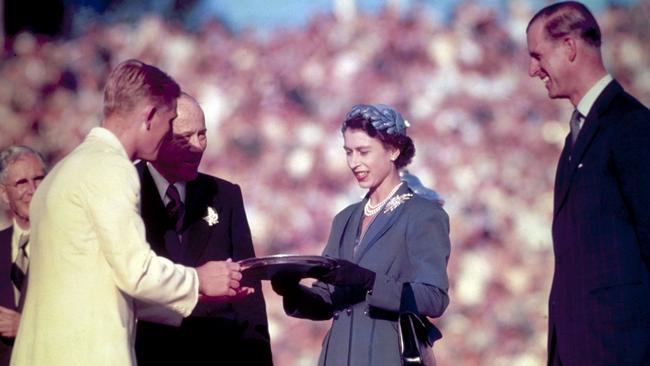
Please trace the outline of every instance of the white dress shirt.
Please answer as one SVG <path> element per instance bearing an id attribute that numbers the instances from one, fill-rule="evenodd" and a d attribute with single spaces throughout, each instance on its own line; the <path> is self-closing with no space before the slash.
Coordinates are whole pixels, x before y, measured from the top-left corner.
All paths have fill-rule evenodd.
<path id="1" fill-rule="evenodd" d="M 146 165 L 153 179 L 160 196 L 165 206 L 169 203 L 171 199 L 166 195 L 167 190 L 170 184 L 167 179 L 162 176 L 150 162 L 147 162 Z M 177 182 L 173 184 L 177 188 L 182 202 L 185 203 L 186 199 L 186 182 Z"/>
<path id="2" fill-rule="evenodd" d="M 589 91 L 585 94 L 576 107 L 581 116 L 579 123 L 580 130 L 584 123 L 585 119 L 592 107 L 598 97 L 609 83 L 614 79 L 610 74 L 607 74 L 603 77 L 592 86 Z"/>
<path id="3" fill-rule="evenodd" d="M 25 230 L 20 227 L 14 219 L 13 222 L 13 231 L 11 241 L 11 259 L 12 263 L 16 263 L 22 272 L 26 274 L 29 266 L 29 230 Z M 15 285 L 13 286 L 14 292 L 14 299 L 17 307 L 20 301 L 21 291 Z M 20 247 L 24 245 L 24 256 L 20 251 Z M 19 258 L 20 254 L 24 258 Z"/>

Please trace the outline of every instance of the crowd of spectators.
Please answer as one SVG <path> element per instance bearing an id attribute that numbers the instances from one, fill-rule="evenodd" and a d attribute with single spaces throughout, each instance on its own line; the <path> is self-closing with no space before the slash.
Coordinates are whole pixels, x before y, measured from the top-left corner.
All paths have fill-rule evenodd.
<path id="1" fill-rule="evenodd" d="M 440 193 L 451 218 L 452 255 L 449 262 L 451 304 L 443 317 L 435 321 L 445 335 L 435 346 L 439 365 L 488 365 L 531 366 L 544 364 L 546 348 L 547 301 L 553 266 L 550 231 L 555 164 L 568 129 L 568 104 L 549 101 L 541 81 L 528 78 L 525 27 L 534 10 L 514 1 L 505 20 L 482 6 L 469 2 L 459 6 L 451 23 L 439 23 L 416 8 L 401 16 L 389 8 L 378 14 L 357 13 L 353 18 L 323 13 L 298 30 L 277 30 L 262 40 L 249 30 L 234 34 L 218 22 L 208 22 L 200 31 L 190 32 L 157 16 L 146 17 L 133 24 L 97 24 L 73 39 L 50 39 L 27 33 L 17 34 L 0 61 L 0 147 L 19 142 L 43 152 L 51 164 L 63 158 L 100 120 L 103 82 L 110 68 L 126 58 L 137 58 L 164 69 L 204 106 L 208 128 L 208 146 L 201 170 L 241 184 L 258 256 L 282 253 L 319 254 L 325 244 L 333 216 L 346 205 L 358 201 L 362 194 L 346 166 L 339 127 L 346 112 L 356 103 L 385 103 L 396 107 L 409 121 L 417 152 L 409 171 Z M 597 14 L 604 32 L 604 53 L 611 73 L 646 105 L 650 105 L 650 61 L 649 24 L 650 3 L 643 1 L 631 7 L 610 8 Z M 327 324 L 289 318 L 283 313 L 281 299 L 264 283 L 275 363 L 280 366 L 315 365 Z"/>

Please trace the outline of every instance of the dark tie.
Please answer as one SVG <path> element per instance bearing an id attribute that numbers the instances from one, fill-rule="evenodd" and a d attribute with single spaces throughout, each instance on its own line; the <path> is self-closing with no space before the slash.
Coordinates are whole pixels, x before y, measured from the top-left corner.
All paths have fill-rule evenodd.
<path id="1" fill-rule="evenodd" d="M 180 195 L 176 187 L 172 184 L 167 188 L 166 194 L 170 199 L 169 203 L 166 206 L 167 213 L 170 218 L 174 224 L 175 230 L 178 233 L 180 233 L 183 225 L 184 207 L 183 203 L 180 198 Z"/>
<path id="2" fill-rule="evenodd" d="M 28 263 L 28 257 L 25 249 L 28 241 L 23 242 L 25 243 L 20 244 L 17 255 L 16 260 L 12 263 L 10 275 L 11 280 L 15 286 L 19 291 L 22 291 L 25 278 L 25 273 L 27 269 Z"/>
<path id="3" fill-rule="evenodd" d="M 576 141 L 580 131 L 581 125 L 580 127 L 582 117 L 583 117 L 580 112 L 576 109 L 575 109 L 572 114 L 570 122 L 570 128 L 572 139 L 573 145 Z"/>

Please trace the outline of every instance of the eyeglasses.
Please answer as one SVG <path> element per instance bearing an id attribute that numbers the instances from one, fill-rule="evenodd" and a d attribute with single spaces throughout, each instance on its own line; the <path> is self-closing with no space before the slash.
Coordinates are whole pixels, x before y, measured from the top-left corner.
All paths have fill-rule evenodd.
<path id="1" fill-rule="evenodd" d="M 40 175 L 35 177 L 29 178 L 22 178 L 13 183 L 5 184 L 3 185 L 15 188 L 19 194 L 25 193 L 32 184 L 35 188 L 41 183 L 45 176 L 44 175 Z"/>

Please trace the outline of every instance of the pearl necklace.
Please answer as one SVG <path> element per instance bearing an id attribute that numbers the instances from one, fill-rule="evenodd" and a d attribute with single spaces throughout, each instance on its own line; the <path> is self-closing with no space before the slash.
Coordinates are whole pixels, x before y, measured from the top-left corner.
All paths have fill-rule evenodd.
<path id="1" fill-rule="evenodd" d="M 370 204 L 370 199 L 368 199 L 368 200 L 364 206 L 364 215 L 367 216 L 373 216 L 378 213 L 388 200 L 396 193 L 400 186 L 401 186 L 402 182 L 399 183 L 399 184 L 394 187 L 384 200 L 375 205 Z"/>

